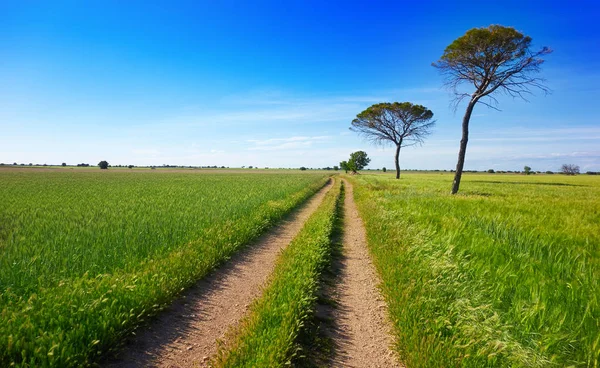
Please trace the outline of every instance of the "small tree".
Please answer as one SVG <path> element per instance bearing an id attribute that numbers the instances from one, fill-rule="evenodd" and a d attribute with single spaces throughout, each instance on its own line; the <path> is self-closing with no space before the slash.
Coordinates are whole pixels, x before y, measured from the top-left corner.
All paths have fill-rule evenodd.
<path id="1" fill-rule="evenodd" d="M 98 165 L 100 168 L 101 169 L 107 169 L 109 165 L 109 163 L 107 161 L 103 160 L 98 163 Z"/>
<path id="2" fill-rule="evenodd" d="M 580 173 L 580 168 L 578 165 L 570 164 L 563 164 L 561 170 L 563 174 L 570 175 L 575 175 Z"/>
<path id="3" fill-rule="evenodd" d="M 370 159 L 365 151 L 357 151 L 352 153 L 351 153 L 348 162 L 344 161 L 340 164 L 346 163 L 346 167 L 345 169 L 347 173 L 350 170 L 354 174 L 356 174 L 370 163 Z"/>
<path id="4" fill-rule="evenodd" d="M 383 167 L 382 170 L 384 173 L 387 171 L 386 167 Z"/>
<path id="5" fill-rule="evenodd" d="M 433 113 L 425 107 L 421 105 L 414 105 L 409 102 L 380 103 L 373 105 L 362 112 L 352 121 L 352 125 L 350 129 L 362 135 L 367 139 L 376 144 L 392 144 L 396 146 L 395 155 L 396 179 L 399 179 L 400 175 L 399 156 L 401 148 L 418 144 L 422 144 L 425 137 L 430 134 L 430 130 L 435 125 L 435 121 L 432 121 Z"/>
<path id="6" fill-rule="evenodd" d="M 447 46 L 442 56 L 433 66 L 439 69 L 446 77 L 446 86 L 452 90 L 455 96 L 455 109 L 464 98 L 469 100 L 462 123 L 462 135 L 454 180 L 451 194 L 458 193 L 464 164 L 468 139 L 470 118 L 476 104 L 480 102 L 493 109 L 497 101 L 492 94 L 502 91 L 511 96 L 526 100 L 525 96 L 531 93 L 531 88 L 537 88 L 547 93 L 548 89 L 544 85 L 542 79 L 535 77 L 544 61 L 542 57 L 550 53 L 550 49 L 546 47 L 536 51 L 530 49 L 532 39 L 510 27 L 492 25 L 486 28 L 473 28 Z M 475 87 L 475 91 L 468 93 L 458 89 L 463 84 Z M 486 98 L 487 102 L 481 100 Z"/>
<path id="7" fill-rule="evenodd" d="M 63 162 L 62 165 L 64 168 L 65 166 L 66 168 L 67 164 Z"/>
<path id="8" fill-rule="evenodd" d="M 345 171 L 345 173 L 349 173 L 348 172 L 350 169 L 348 162 L 349 161 L 341 161 L 340 164 L 341 169 Z"/>
<path id="9" fill-rule="evenodd" d="M 531 167 L 527 166 L 524 166 L 524 172 L 526 175 L 530 175 L 532 173 L 531 171 Z"/>
<path id="10" fill-rule="evenodd" d="M 336 165 L 334 165 L 333 168 L 333 170 L 338 171 L 339 169 L 340 168 Z"/>

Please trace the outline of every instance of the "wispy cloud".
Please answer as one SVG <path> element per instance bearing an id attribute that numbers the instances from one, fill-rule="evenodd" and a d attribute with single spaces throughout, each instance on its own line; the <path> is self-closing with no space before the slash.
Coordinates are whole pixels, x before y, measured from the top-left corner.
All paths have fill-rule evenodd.
<path id="1" fill-rule="evenodd" d="M 253 144 L 248 150 L 255 151 L 271 151 L 284 150 L 303 149 L 311 147 L 315 144 L 327 143 L 331 140 L 331 136 L 293 136 L 295 137 L 279 138 L 274 138 L 263 140 L 247 140 L 247 142 Z"/>
<path id="2" fill-rule="evenodd" d="M 145 156 L 156 156 L 160 155 L 160 151 L 157 149 L 149 148 L 146 148 L 142 149 L 134 149 L 130 150 L 136 155 Z"/>
<path id="3" fill-rule="evenodd" d="M 274 138 L 263 140 L 256 140 L 252 139 L 246 141 L 253 143 L 257 145 L 268 145 L 275 144 L 283 142 L 308 142 L 321 141 L 326 140 L 330 138 L 330 136 L 316 136 L 312 137 L 304 136 L 293 136 L 295 137 L 283 138 Z"/>
<path id="4" fill-rule="evenodd" d="M 551 159 L 574 158 L 600 158 L 600 151 L 575 151 L 573 152 L 565 152 L 559 153 L 559 152 L 544 154 L 528 154 L 516 155 L 508 156 L 507 159 Z"/>
<path id="5" fill-rule="evenodd" d="M 574 127 L 549 129 L 545 128 L 510 128 L 485 132 L 473 136 L 472 141 L 489 142 L 551 142 L 556 141 L 558 142 L 580 140 L 584 141 L 595 140 L 600 140 L 600 127 L 582 126 L 578 127 Z"/>
<path id="6" fill-rule="evenodd" d="M 144 128 L 151 126 L 158 129 L 167 129 L 191 127 L 232 126 L 266 125 L 283 123 L 294 124 L 305 124 L 350 121 L 356 114 L 372 104 L 387 101 L 410 100 L 414 97 L 424 100 L 440 94 L 441 89 L 432 87 L 397 89 L 374 93 L 356 94 L 329 94 L 317 96 L 303 96 L 293 95 L 276 90 L 260 90 L 223 97 L 216 106 L 207 107 L 197 106 L 187 106 L 179 112 L 155 121 L 142 124 Z"/>
<path id="7" fill-rule="evenodd" d="M 299 105 L 301 106 L 312 105 L 316 103 L 329 104 L 362 103 L 372 103 L 396 100 L 403 97 L 418 95 L 432 95 L 445 93 L 444 89 L 434 86 L 425 86 L 423 87 L 417 87 L 393 89 L 378 91 L 375 93 L 351 94 L 325 94 L 318 96 L 301 96 L 290 94 L 278 89 L 261 89 L 225 96 L 220 101 L 221 103 L 229 106 L 246 105 L 256 106 L 263 105 L 269 106 L 276 105 Z"/>

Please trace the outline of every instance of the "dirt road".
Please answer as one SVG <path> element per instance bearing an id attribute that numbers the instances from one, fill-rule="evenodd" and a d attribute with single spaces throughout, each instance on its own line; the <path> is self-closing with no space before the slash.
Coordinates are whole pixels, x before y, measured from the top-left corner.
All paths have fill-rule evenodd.
<path id="1" fill-rule="evenodd" d="M 325 328 L 325 333 L 334 341 L 334 355 L 329 362 L 331 367 L 401 367 L 395 355 L 390 348 L 394 341 L 390 335 L 391 327 L 386 314 L 386 305 L 377 287 L 379 280 L 368 252 L 365 229 L 354 202 L 352 186 L 345 180 L 344 225 L 342 239 L 342 256 L 333 264 L 337 272 L 333 286 L 326 290 L 327 297 L 335 301 L 335 306 L 329 307 L 323 312 L 333 324 Z"/>
<path id="2" fill-rule="evenodd" d="M 230 327 L 236 325 L 244 315 L 253 299 L 259 296 L 263 286 L 274 267 L 276 259 L 282 249 L 288 245 L 301 229 L 306 220 L 318 207 L 326 193 L 332 186 L 331 180 L 328 184 L 302 206 L 248 248 L 235 256 L 221 268 L 191 288 L 171 306 L 151 322 L 149 326 L 142 328 L 128 344 L 119 356 L 103 364 L 106 367 L 199 367 L 206 366 L 210 357 L 217 352 L 217 341 L 223 338 Z"/>

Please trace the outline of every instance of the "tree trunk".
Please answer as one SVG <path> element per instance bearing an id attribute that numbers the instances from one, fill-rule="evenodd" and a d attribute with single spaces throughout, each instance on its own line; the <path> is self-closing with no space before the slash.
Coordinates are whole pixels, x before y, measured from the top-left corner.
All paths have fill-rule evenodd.
<path id="1" fill-rule="evenodd" d="M 396 177 L 396 179 L 398 179 L 400 178 L 400 172 L 399 159 L 399 155 L 401 147 L 401 146 L 402 145 L 398 144 L 396 149 L 395 156 Z"/>
<path id="2" fill-rule="evenodd" d="M 469 102 L 465 114 L 463 118 L 462 127 L 462 137 L 460 143 L 460 147 L 458 156 L 458 160 L 454 179 L 451 194 L 455 194 L 458 192 L 459 188 L 464 165 L 465 158 L 469 131 L 468 132 L 470 118 L 474 107 L 477 101 L 477 98 L 472 98 Z"/>

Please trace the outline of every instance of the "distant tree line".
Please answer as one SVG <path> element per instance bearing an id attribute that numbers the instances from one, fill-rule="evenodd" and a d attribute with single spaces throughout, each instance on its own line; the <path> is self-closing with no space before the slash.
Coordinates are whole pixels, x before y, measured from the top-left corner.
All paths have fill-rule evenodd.
<path id="1" fill-rule="evenodd" d="M 366 168 L 370 160 L 365 151 L 358 151 L 352 153 L 349 160 L 340 162 L 340 165 L 328 166 L 320 168 L 314 168 L 302 166 L 296 169 L 303 171 L 310 170 L 336 171 L 343 170 L 356 172 L 360 170 L 377 171 L 387 172 L 386 166 L 381 169 Z M 524 174 L 528 175 L 539 174 L 554 174 L 559 173 L 567 175 L 577 175 L 581 173 L 579 165 L 569 164 L 565 164 L 557 171 L 534 171 L 530 166 L 524 166 L 523 171 L 515 170 L 501 170 L 491 169 L 479 171 L 480 170 L 462 170 L 466 173 L 515 174 Z M 130 164 L 128 165 L 110 165 L 107 161 L 102 161 L 98 164 L 105 162 L 107 167 L 126 168 L 132 169 L 137 167 L 154 169 L 159 168 L 178 168 L 201 169 L 228 169 L 231 167 L 213 165 L 207 166 L 177 165 L 171 165 L 165 164 L 161 166 L 138 166 Z M 59 165 L 37 164 L 29 163 L 28 164 L 15 162 L 11 164 L 0 163 L 0 166 L 35 166 L 40 167 L 57 166 L 68 167 L 67 163 L 62 163 Z M 405 169 L 406 171 L 419 172 L 455 172 L 455 169 Z M 600 175 L 599 171 L 586 171 L 585 175 Z M 75 167 L 90 167 L 89 163 L 77 163 Z M 258 169 L 256 166 L 248 166 L 247 168 Z M 294 168 L 277 168 L 281 170 Z M 264 169 L 269 169 L 269 167 L 264 167 Z M 246 168 L 246 166 L 241 167 Z"/>

